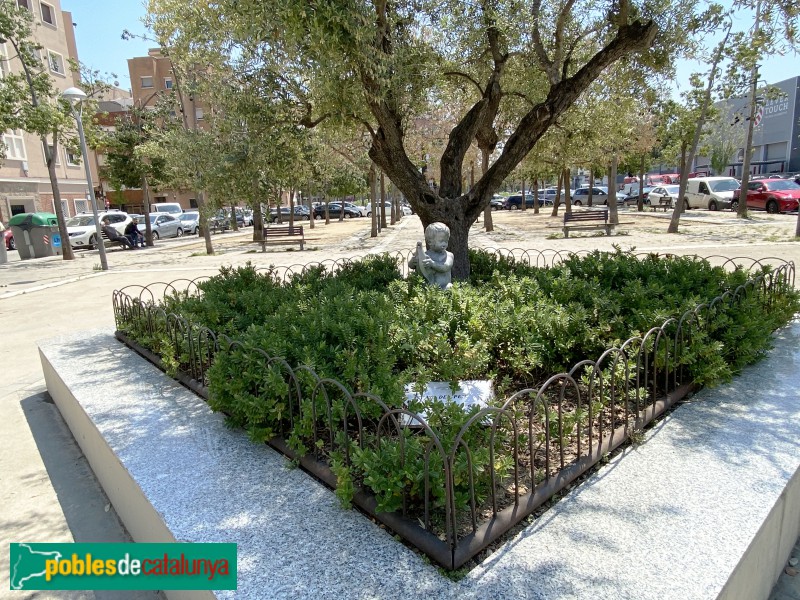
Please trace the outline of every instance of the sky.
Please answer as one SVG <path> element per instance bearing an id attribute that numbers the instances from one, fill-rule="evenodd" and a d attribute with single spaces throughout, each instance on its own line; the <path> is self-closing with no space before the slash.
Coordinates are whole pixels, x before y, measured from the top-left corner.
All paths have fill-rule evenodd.
<path id="1" fill-rule="evenodd" d="M 114 73 L 122 89 L 131 89 L 126 59 L 138 56 L 146 56 L 149 48 L 156 44 L 140 40 L 121 40 L 121 34 L 125 29 L 142 36 L 148 32 L 141 21 L 146 13 L 144 0 L 116 0 L 109 5 L 93 0 L 61 0 L 62 9 L 72 13 L 80 61 L 88 67 L 101 73 Z M 800 56 L 794 55 L 765 59 L 760 70 L 760 78 L 771 84 L 800 75 Z M 687 88 L 691 72 L 706 70 L 701 65 L 679 60 L 676 66 L 677 74 L 674 82 L 678 92 Z M 743 29 L 752 27 L 752 15 L 742 13 L 737 20 Z"/>

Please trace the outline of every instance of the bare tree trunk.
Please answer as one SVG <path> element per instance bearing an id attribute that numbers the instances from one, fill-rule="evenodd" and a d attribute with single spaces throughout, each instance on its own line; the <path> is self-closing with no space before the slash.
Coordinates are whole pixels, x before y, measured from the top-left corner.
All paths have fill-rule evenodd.
<path id="1" fill-rule="evenodd" d="M 371 212 L 371 237 L 377 237 L 379 232 L 379 221 L 377 213 L 377 192 L 376 188 L 377 184 L 377 176 L 375 164 L 373 163 L 370 167 L 368 177 L 370 190 Z"/>
<path id="2" fill-rule="evenodd" d="M 307 194 L 307 207 L 309 210 L 309 219 L 310 221 L 309 226 L 312 230 L 315 226 L 315 220 L 313 207 L 312 200 L 311 201 L 312 195 L 310 191 Z"/>
<path id="3" fill-rule="evenodd" d="M 523 176 L 521 187 L 522 200 L 521 203 L 521 210 L 525 211 L 526 209 L 526 182 L 524 177 Z"/>
<path id="4" fill-rule="evenodd" d="M 571 202 L 570 185 L 571 187 L 570 176 L 570 168 L 565 168 L 563 174 L 564 186 L 564 190 L 565 212 L 570 215 L 572 211 Z"/>
<path id="5" fill-rule="evenodd" d="M 236 217 L 236 207 L 232 202 L 230 206 L 231 214 L 231 227 L 234 232 L 238 232 L 239 231 L 238 224 Z"/>
<path id="6" fill-rule="evenodd" d="M 593 199 L 594 177 L 594 173 L 592 165 L 590 165 L 589 170 L 590 175 L 589 176 L 589 183 L 587 203 L 588 208 L 593 206 Z"/>
<path id="7" fill-rule="evenodd" d="M 560 204 L 561 198 L 561 194 L 563 179 L 563 171 L 559 171 L 557 183 L 557 192 L 553 203 L 553 207 L 552 211 L 551 216 L 556 217 L 558 216 L 558 211 Z"/>
<path id="8" fill-rule="evenodd" d="M 57 175 L 55 167 L 55 157 L 57 154 L 57 139 L 54 135 L 53 150 L 52 153 L 45 136 L 40 137 L 43 144 L 48 172 L 49 177 L 53 194 L 53 199 L 54 211 L 57 217 L 60 239 L 61 237 L 62 260 L 74 260 L 74 255 L 66 225 L 65 217 L 62 206 L 60 192 Z M 89 193 L 93 194 L 94 190 L 90 188 Z M 83 157 L 86 161 L 89 157 Z M 0 243 L 4 243 L 1 239 Z M 101 239 L 98 243 L 102 243 Z"/>
<path id="9" fill-rule="evenodd" d="M 290 227 L 294 228 L 294 222 L 295 218 L 294 211 L 294 189 L 290 187 L 289 194 L 289 223 Z"/>
<path id="10" fill-rule="evenodd" d="M 537 215 L 539 214 L 539 200 L 538 195 L 539 185 L 539 181 L 537 177 L 534 177 L 533 182 L 533 198 L 534 214 Z"/>
<path id="11" fill-rule="evenodd" d="M 644 199 L 644 193 L 643 189 L 645 185 L 645 155 L 642 153 L 640 165 L 639 184 L 638 188 L 639 194 L 637 204 L 637 209 L 640 213 L 643 211 Z"/>
<path id="12" fill-rule="evenodd" d="M 253 214 L 253 227 L 254 225 L 253 238 L 253 242 L 262 242 L 263 238 L 264 218 L 262 214 L 260 196 L 260 187 L 258 179 L 254 177 L 252 184 L 254 193 Z"/>
<path id="13" fill-rule="evenodd" d="M 679 188 L 679 194 L 672 213 L 668 230 L 669 233 L 677 233 L 679 226 L 681 213 L 685 212 L 687 203 L 685 197 L 686 183 L 688 171 L 687 160 L 687 145 L 683 144 L 681 148 L 680 169 L 681 174 Z"/>
<path id="14" fill-rule="evenodd" d="M 150 217 L 150 203 L 149 184 L 146 175 L 142 175 L 143 208 L 145 221 L 145 232 L 146 244 L 149 248 L 154 246 L 153 240 L 152 227 Z M 199 211 L 200 219 L 200 224 L 201 230 L 207 229 L 206 224 L 204 221 L 205 217 L 203 211 Z"/>
<path id="15" fill-rule="evenodd" d="M 197 193 L 197 201 L 202 226 L 206 208 L 205 196 L 203 191 L 199 190 Z M 213 246 L 211 239 L 211 233 L 208 227 L 204 225 L 203 229 L 207 255 L 211 255 L 214 253 Z"/>
<path id="16" fill-rule="evenodd" d="M 387 222 L 385 206 L 386 202 L 385 195 L 384 176 L 384 172 L 382 169 L 380 172 L 380 221 L 381 231 L 387 227 Z"/>
<path id="17" fill-rule="evenodd" d="M 493 222 L 493 217 L 491 208 L 491 204 L 488 204 L 484 210 L 484 227 L 486 232 L 494 231 Z M 481 176 L 485 175 L 489 165 L 490 151 L 486 148 L 481 148 Z M 470 191 L 474 186 L 474 174 L 470 186 Z"/>
<path id="18" fill-rule="evenodd" d="M 609 171 L 609 194 L 608 199 L 609 223 L 615 224 L 619 223 L 616 194 L 616 182 L 618 161 L 618 157 L 616 153 L 612 154 L 612 159 Z"/>

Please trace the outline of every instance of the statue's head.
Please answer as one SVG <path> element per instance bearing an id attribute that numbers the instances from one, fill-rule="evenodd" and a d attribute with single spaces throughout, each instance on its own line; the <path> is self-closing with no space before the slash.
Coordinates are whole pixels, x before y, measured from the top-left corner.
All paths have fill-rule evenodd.
<path id="1" fill-rule="evenodd" d="M 436 222 L 427 226 L 425 230 L 425 239 L 427 249 L 431 250 L 442 251 L 446 250 L 449 242 L 450 232 L 448 226 L 440 222 Z"/>

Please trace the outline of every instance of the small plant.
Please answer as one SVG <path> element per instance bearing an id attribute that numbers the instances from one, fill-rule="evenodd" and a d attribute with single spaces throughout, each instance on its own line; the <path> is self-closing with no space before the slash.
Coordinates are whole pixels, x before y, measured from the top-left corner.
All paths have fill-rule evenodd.
<path id="1" fill-rule="evenodd" d="M 102 265 L 98 263 L 95 263 L 93 266 L 93 270 L 95 271 L 99 271 L 103 270 L 102 267 Z"/>

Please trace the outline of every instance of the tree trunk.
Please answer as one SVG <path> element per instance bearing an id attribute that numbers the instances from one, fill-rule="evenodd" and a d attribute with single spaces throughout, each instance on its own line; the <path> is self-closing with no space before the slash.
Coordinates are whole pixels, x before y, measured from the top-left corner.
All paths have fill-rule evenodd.
<path id="1" fill-rule="evenodd" d="M 526 210 L 526 182 L 524 177 L 523 176 L 521 187 L 522 200 L 521 203 L 521 210 Z"/>
<path id="2" fill-rule="evenodd" d="M 204 191 L 197 191 L 197 198 L 198 209 L 200 216 L 200 222 L 204 237 L 207 255 L 213 255 L 214 253 L 210 230 L 207 226 L 207 218 L 205 215 L 207 209 L 205 200 Z"/>
<path id="3" fill-rule="evenodd" d="M 289 224 L 293 229 L 294 225 L 295 216 L 294 213 L 294 189 L 290 187 L 289 194 Z"/>
<path id="4" fill-rule="evenodd" d="M 308 191 L 307 196 L 308 200 L 307 201 L 307 207 L 309 210 L 309 228 L 312 229 L 315 227 L 315 220 L 314 216 L 312 200 L 311 201 L 312 195 L 310 191 Z"/>
<path id="5" fill-rule="evenodd" d="M 380 218 L 380 226 L 381 230 L 385 229 L 387 226 L 386 212 L 385 207 L 386 202 L 385 195 L 384 176 L 384 172 L 382 169 L 380 172 L 380 208 L 379 212 Z"/>
<path id="6" fill-rule="evenodd" d="M 608 199 L 609 223 L 615 224 L 619 223 L 617 206 L 616 191 L 616 182 L 618 161 L 618 157 L 616 153 L 612 154 L 612 159 L 609 171 L 609 194 Z"/>
<path id="7" fill-rule="evenodd" d="M 570 168 L 565 168 L 563 174 L 564 186 L 564 190 L 565 212 L 570 215 L 572 211 L 570 188 L 571 184 L 570 179 Z"/>
<path id="8" fill-rule="evenodd" d="M 486 232 L 494 231 L 493 222 L 493 217 L 490 204 L 488 204 L 484 210 L 484 227 Z M 488 170 L 490 154 L 490 150 L 483 148 L 481 150 L 481 176 L 485 175 L 486 171 Z M 474 175 L 470 185 L 470 191 L 474 186 Z M 524 209 L 524 202 L 523 207 Z"/>
<path id="9" fill-rule="evenodd" d="M 145 231 L 146 245 L 149 247 L 154 247 L 152 231 L 152 225 L 150 219 L 150 209 L 149 184 L 146 175 L 142 175 L 142 182 L 143 208 L 145 223 Z M 200 225 L 202 230 L 205 226 L 203 221 L 204 217 L 202 212 L 200 212 Z"/>
<path id="10" fill-rule="evenodd" d="M 236 207 L 233 203 L 230 205 L 231 213 L 231 227 L 234 232 L 238 232 L 239 231 L 238 224 L 236 217 Z"/>
<path id="11" fill-rule="evenodd" d="M 594 177 L 594 173 L 592 165 L 590 165 L 589 172 L 589 182 L 587 202 L 587 206 L 592 208 L 593 204 L 593 195 L 594 181 L 595 181 Z"/>
<path id="12" fill-rule="evenodd" d="M 685 212 L 686 208 L 685 195 L 688 171 L 687 164 L 687 145 L 683 144 L 681 148 L 680 171 L 681 175 L 679 189 L 678 199 L 675 204 L 668 228 L 668 233 L 677 233 L 679 228 L 680 218 L 681 213 Z"/>
<path id="13" fill-rule="evenodd" d="M 377 212 L 377 189 L 376 191 L 377 182 L 376 184 L 377 176 L 375 164 L 373 163 L 370 168 L 368 175 L 369 186 L 370 190 L 371 214 L 371 237 L 377 237 L 379 232 L 379 222 Z"/>
<path id="14" fill-rule="evenodd" d="M 258 179 L 254 177 L 252 184 L 253 190 L 253 196 L 254 200 L 253 205 L 253 224 L 254 228 L 253 233 L 253 242 L 259 242 L 263 241 L 263 234 L 264 220 L 261 209 L 260 192 L 260 187 Z"/>
<path id="15" fill-rule="evenodd" d="M 552 217 L 557 217 L 561 199 L 561 193 L 563 177 L 563 171 L 559 170 L 557 182 L 557 190 L 556 195 L 553 201 L 553 208 L 551 214 Z"/>
<path id="16" fill-rule="evenodd" d="M 54 135 L 53 151 L 51 152 L 45 136 L 41 137 L 43 145 L 46 159 L 46 163 L 50 180 L 53 196 L 54 211 L 57 217 L 59 233 L 61 240 L 62 256 L 62 260 L 74 260 L 74 255 L 67 229 L 65 217 L 62 206 L 59 185 L 55 165 L 55 157 L 57 154 L 57 140 Z M 90 188 L 89 193 L 93 194 L 94 190 Z M 89 157 L 83 157 L 86 161 Z M 0 243 L 4 243 L 1 238 Z M 98 243 L 102 243 L 101 239 Z"/>
<path id="17" fill-rule="evenodd" d="M 534 214 L 537 215 L 539 214 L 539 202 L 538 195 L 539 185 L 539 181 L 537 177 L 534 177 L 533 182 L 533 198 Z"/>
<path id="18" fill-rule="evenodd" d="M 639 185 L 639 195 L 637 203 L 637 207 L 639 212 L 643 212 L 644 198 L 644 194 L 643 189 L 645 186 L 645 155 L 643 154 L 641 158 L 640 166 Z"/>

